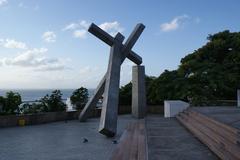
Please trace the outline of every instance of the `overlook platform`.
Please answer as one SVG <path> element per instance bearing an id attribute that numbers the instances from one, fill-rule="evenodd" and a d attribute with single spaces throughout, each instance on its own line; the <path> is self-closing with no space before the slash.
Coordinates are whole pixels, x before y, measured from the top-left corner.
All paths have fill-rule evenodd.
<path id="1" fill-rule="evenodd" d="M 120 138 L 125 131 L 125 129 L 130 123 L 139 121 L 129 115 L 120 115 L 118 119 L 118 134 L 113 138 L 108 138 L 98 133 L 99 119 L 97 118 L 93 118 L 84 123 L 80 123 L 76 120 L 65 122 L 64 121 L 45 124 L 21 127 L 1 128 L 0 131 L 0 154 L 1 160 L 10 160 L 14 159 L 23 160 L 62 160 L 68 159 L 73 160 L 86 160 L 109 159 L 121 143 Z M 145 117 L 145 128 L 146 132 L 145 137 L 147 141 L 147 154 L 149 160 L 155 160 L 159 159 L 168 160 L 181 159 L 185 160 L 196 159 L 203 159 L 210 160 L 219 158 L 205 145 L 201 142 L 175 118 L 164 118 L 163 115 L 152 114 Z M 239 129 L 240 127 L 240 109 L 231 107 L 195 107 L 191 109 L 221 122 Z M 131 144 L 130 140 L 129 142 L 124 142 Z"/>

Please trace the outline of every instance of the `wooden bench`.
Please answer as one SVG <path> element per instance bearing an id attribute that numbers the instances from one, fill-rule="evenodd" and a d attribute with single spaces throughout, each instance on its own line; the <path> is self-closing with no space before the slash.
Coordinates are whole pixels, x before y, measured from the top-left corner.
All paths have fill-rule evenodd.
<path id="1" fill-rule="evenodd" d="M 218 156 L 222 159 L 231 159 L 235 160 L 240 159 L 240 131 L 237 129 L 230 126 L 224 124 L 206 116 L 197 112 L 189 110 L 187 110 L 177 115 L 177 119 L 188 129 L 201 141 L 205 144 Z"/>
<path id="2" fill-rule="evenodd" d="M 136 122 L 130 123 L 127 127 L 120 139 L 119 143 L 116 148 L 113 152 L 111 158 L 109 159 L 114 160 L 147 160 L 147 148 L 145 124 L 145 120 L 139 120 Z"/>

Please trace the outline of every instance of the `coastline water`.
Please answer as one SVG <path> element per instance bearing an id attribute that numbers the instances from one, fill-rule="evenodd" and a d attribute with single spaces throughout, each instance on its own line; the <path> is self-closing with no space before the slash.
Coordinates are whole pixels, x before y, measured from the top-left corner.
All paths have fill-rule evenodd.
<path id="1" fill-rule="evenodd" d="M 5 96 L 6 93 L 10 91 L 17 92 L 21 95 L 22 99 L 23 102 L 34 101 L 38 100 L 42 98 L 47 94 L 49 95 L 56 89 L 0 89 L 0 96 Z M 61 91 L 62 95 L 62 99 L 65 101 L 70 97 L 75 89 L 58 89 Z M 93 95 L 94 91 L 94 89 L 88 89 L 89 95 L 90 98 Z"/>

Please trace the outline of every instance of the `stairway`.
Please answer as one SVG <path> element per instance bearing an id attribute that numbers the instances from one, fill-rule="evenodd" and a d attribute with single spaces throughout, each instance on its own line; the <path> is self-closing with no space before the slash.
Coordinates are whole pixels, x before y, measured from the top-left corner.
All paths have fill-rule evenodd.
<path id="1" fill-rule="evenodd" d="M 206 145 L 220 158 L 224 160 L 240 160 L 240 130 L 237 129 L 217 121 L 202 114 L 197 112 L 190 109 L 188 109 L 178 115 L 177 116 L 176 118 L 191 132 L 201 141 Z"/>

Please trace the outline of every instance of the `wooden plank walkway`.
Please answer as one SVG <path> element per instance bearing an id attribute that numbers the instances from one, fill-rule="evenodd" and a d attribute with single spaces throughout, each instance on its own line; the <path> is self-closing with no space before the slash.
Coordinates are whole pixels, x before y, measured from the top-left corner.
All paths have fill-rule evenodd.
<path id="1" fill-rule="evenodd" d="M 192 109 L 189 109 L 179 114 L 177 117 L 178 120 L 206 145 L 218 156 L 222 159 L 227 160 L 239 160 L 240 158 L 240 140 L 239 136 L 240 134 L 240 130 L 237 129 L 225 124 L 213 119 L 198 112 L 193 111 Z"/>
<path id="2" fill-rule="evenodd" d="M 122 136 L 117 148 L 113 153 L 111 160 L 177 160 L 181 159 L 182 160 L 213 160 L 221 158 L 222 159 L 236 160 L 240 159 L 240 108 L 216 107 L 209 107 L 201 108 L 195 107 L 185 111 L 177 116 L 177 118 L 165 118 L 159 115 L 148 115 L 145 119 L 129 124 Z"/>
<path id="3" fill-rule="evenodd" d="M 145 124 L 145 120 L 143 119 L 135 122 L 133 122 L 129 124 L 121 137 L 121 138 L 117 147 L 112 154 L 111 158 L 109 159 L 114 160 L 147 160 L 147 146 L 146 137 Z"/>
<path id="4" fill-rule="evenodd" d="M 195 111 L 196 111 L 205 115 L 216 120 L 225 124 L 231 126 L 235 128 L 240 129 L 240 109 L 239 107 L 229 106 L 222 106 L 218 107 L 193 107 L 192 110 Z"/>
<path id="5" fill-rule="evenodd" d="M 192 159 L 197 160 L 210 160 L 219 159 L 209 149 L 196 138 L 175 119 L 177 118 L 166 118 L 159 116 L 155 116 L 151 115 L 146 118 L 146 124 L 148 148 L 148 159 L 151 160 L 192 160 Z"/>

